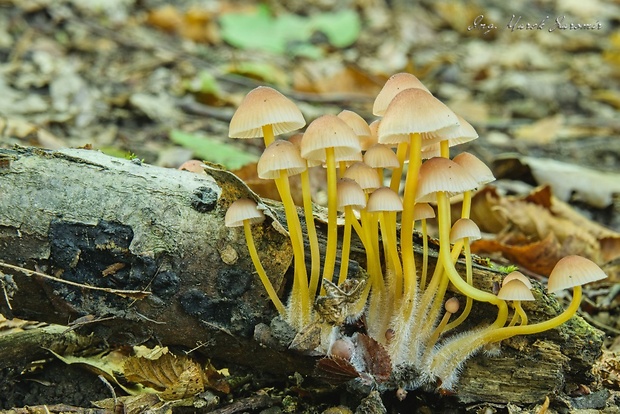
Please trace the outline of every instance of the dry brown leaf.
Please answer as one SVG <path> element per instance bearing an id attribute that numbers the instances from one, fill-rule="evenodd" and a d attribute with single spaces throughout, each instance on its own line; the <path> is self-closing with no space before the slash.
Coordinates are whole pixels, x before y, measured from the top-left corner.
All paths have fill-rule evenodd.
<path id="1" fill-rule="evenodd" d="M 294 88 L 299 91 L 312 93 L 325 94 L 331 94 L 340 93 L 344 94 L 365 95 L 374 98 L 379 91 L 385 79 L 377 80 L 362 71 L 350 66 L 345 66 L 342 62 L 334 60 L 324 60 L 322 61 L 312 61 L 303 63 L 293 74 Z"/>
<path id="2" fill-rule="evenodd" d="M 474 198 L 472 206 L 472 218 L 478 222 L 483 231 L 497 233 L 497 238 L 493 241 L 478 241 L 472 245 L 472 250 L 479 253 L 501 252 L 504 256 L 520 266 L 541 274 L 548 274 L 559 258 L 572 254 L 578 254 L 587 257 L 601 265 L 620 256 L 620 234 L 592 222 L 575 211 L 568 205 L 553 196 L 549 187 L 545 186 L 534 190 L 525 197 L 501 196 L 496 189 L 490 187 L 478 193 Z"/>
<path id="3" fill-rule="evenodd" d="M 515 137 L 520 140 L 534 144 L 547 144 L 553 142 L 557 139 L 562 128 L 565 122 L 564 117 L 560 114 L 545 118 L 544 118 L 529 125 L 525 125 L 520 127 L 516 130 L 514 132 Z"/>
<path id="4" fill-rule="evenodd" d="M 479 240 L 473 243 L 471 247 L 472 252 L 479 254 L 487 254 L 495 252 L 501 252 L 508 259 L 520 267 L 525 268 L 533 272 L 544 275 L 548 275 L 551 271 L 559 259 L 563 257 L 560 253 L 561 248 L 557 240 L 551 232 L 545 239 L 527 243 L 526 239 L 511 235 L 502 240 Z"/>

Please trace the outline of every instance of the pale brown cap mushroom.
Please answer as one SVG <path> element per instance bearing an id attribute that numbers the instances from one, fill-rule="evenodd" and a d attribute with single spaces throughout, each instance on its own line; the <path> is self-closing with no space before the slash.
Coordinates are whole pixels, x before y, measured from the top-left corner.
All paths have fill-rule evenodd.
<path id="1" fill-rule="evenodd" d="M 357 182 L 348 178 L 342 178 L 338 180 L 337 187 L 337 202 L 339 210 L 344 210 L 344 206 L 350 206 L 357 209 L 363 209 L 366 205 L 366 196 L 364 192 Z"/>
<path id="2" fill-rule="evenodd" d="M 422 143 L 422 157 L 425 159 L 440 155 L 440 141 L 448 141 L 448 146 L 450 147 L 471 141 L 478 138 L 478 134 L 470 123 L 456 113 L 459 126 L 455 128 L 444 130 L 441 134 L 434 138 L 430 139 L 425 139 Z"/>
<path id="3" fill-rule="evenodd" d="M 393 75 L 388 79 L 376 98 L 373 105 L 373 114 L 376 116 L 383 116 L 394 97 L 404 90 L 414 88 L 424 90 L 430 94 L 430 92 L 422 83 L 418 78 L 411 74 L 407 73 L 400 73 Z"/>
<path id="4" fill-rule="evenodd" d="M 365 164 L 373 168 L 382 168 L 391 169 L 398 168 L 400 165 L 398 159 L 396 155 L 392 149 L 386 145 L 382 144 L 375 144 L 368 149 L 364 154 L 363 159 Z"/>
<path id="5" fill-rule="evenodd" d="M 458 312 L 460 305 L 458 298 L 454 297 L 447 299 L 444 305 L 444 307 L 445 311 L 451 314 Z"/>
<path id="6" fill-rule="evenodd" d="M 257 171 L 259 178 L 266 179 L 272 179 L 279 178 L 283 170 L 290 176 L 298 174 L 307 169 L 306 161 L 302 159 L 297 148 L 291 142 L 283 140 L 276 140 L 265 149 L 258 162 L 257 167 Z"/>
<path id="7" fill-rule="evenodd" d="M 355 180 L 365 192 L 373 191 L 381 186 L 379 176 L 376 170 L 362 162 L 358 162 L 349 166 L 342 177 Z"/>
<path id="8" fill-rule="evenodd" d="M 459 126 L 458 119 L 455 113 L 439 100 L 429 93 L 421 89 L 408 89 L 401 92 L 393 99 L 380 123 L 378 133 L 380 143 L 391 144 L 409 141 L 409 133 L 420 133 L 423 140 L 436 138 Z"/>
<path id="9" fill-rule="evenodd" d="M 430 202 L 435 201 L 435 196 L 438 191 L 442 191 L 446 193 L 448 197 L 467 191 L 472 190 L 478 185 L 475 179 L 462 167 L 449 159 L 441 157 L 434 157 L 423 163 L 420 169 L 416 199 L 417 202 Z"/>
<path id="10" fill-rule="evenodd" d="M 467 218 L 461 218 L 453 224 L 450 235 L 450 242 L 454 243 L 459 240 L 466 238 L 470 240 L 477 240 L 481 238 L 481 233 L 479 228 L 476 223 L 472 220 Z"/>
<path id="11" fill-rule="evenodd" d="M 241 198 L 232 203 L 229 207 L 225 215 L 225 227 L 238 227 L 243 226 L 244 221 L 248 220 L 251 224 L 263 222 L 265 218 L 263 212 L 259 210 L 257 204 L 253 200 L 246 198 Z"/>
<path id="12" fill-rule="evenodd" d="M 454 157 L 453 161 L 460 165 L 477 181 L 480 186 L 496 180 L 492 172 L 487 165 L 474 155 L 467 152 L 463 152 Z"/>
<path id="13" fill-rule="evenodd" d="M 414 220 L 421 220 L 428 219 L 436 217 L 434 209 L 427 203 L 421 202 L 423 203 L 416 203 L 414 207 Z"/>
<path id="14" fill-rule="evenodd" d="M 248 93 L 242 101 L 232 118 L 229 127 L 229 137 L 234 138 L 248 138 L 263 137 L 262 127 L 266 125 L 272 125 L 274 135 L 277 135 L 296 130 L 302 128 L 305 124 L 305 120 L 301 112 L 294 103 L 279 92 L 272 88 L 263 86 L 259 86 Z"/>
<path id="15" fill-rule="evenodd" d="M 302 157 L 308 160 L 315 160 L 326 161 L 326 148 L 334 148 L 335 157 L 336 161 L 345 161 L 350 160 L 352 156 L 361 152 L 360 144 L 357 136 L 353 130 L 342 120 L 334 115 L 323 115 L 310 123 L 303 136 L 301 143 L 301 153 Z"/>
<path id="16" fill-rule="evenodd" d="M 388 187 L 380 187 L 372 192 L 369 197 L 366 208 L 367 212 L 398 212 L 403 210 L 403 204 L 398 194 Z"/>
<path id="17" fill-rule="evenodd" d="M 513 301 L 534 301 L 535 299 L 528 286 L 519 279 L 514 279 L 503 285 L 497 295 L 498 299 Z"/>
<path id="18" fill-rule="evenodd" d="M 369 126 L 366 122 L 361 116 L 354 112 L 349 110 L 342 110 L 337 116 L 341 119 L 351 127 L 358 137 L 360 142 L 361 150 L 364 151 L 372 144 L 370 144 L 373 140 L 371 131 Z"/>
<path id="19" fill-rule="evenodd" d="M 577 286 L 584 285 L 588 283 L 608 278 L 606 274 L 600 267 L 590 260 L 580 256 L 575 255 L 571 255 L 560 259 L 553 269 L 549 276 L 547 290 L 551 293 Z"/>
<path id="20" fill-rule="evenodd" d="M 503 285 L 515 279 L 521 280 L 529 289 L 532 289 L 532 284 L 530 280 L 522 273 L 518 271 L 514 271 L 510 273 L 503 279 L 502 284 Z"/>

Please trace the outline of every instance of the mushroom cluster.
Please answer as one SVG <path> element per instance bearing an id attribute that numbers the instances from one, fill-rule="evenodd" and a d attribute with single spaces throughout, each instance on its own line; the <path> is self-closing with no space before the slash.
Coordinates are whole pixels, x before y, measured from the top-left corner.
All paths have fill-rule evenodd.
<path id="1" fill-rule="evenodd" d="M 335 345 L 352 342 L 342 326 L 364 316 L 367 335 L 386 349 L 393 367 L 403 364 L 413 367 L 419 376 L 409 383 L 397 385 L 407 388 L 436 383 L 449 391 L 456 385 L 460 368 L 468 358 L 483 347 L 517 335 L 533 334 L 556 327 L 575 315 L 581 300 L 581 285 L 605 278 L 605 274 L 597 265 L 585 258 L 574 256 L 563 258 L 549 275 L 548 292 L 574 288 L 571 304 L 563 313 L 549 320 L 530 324 L 520 302 L 533 300 L 530 281 L 518 271 L 506 276 L 501 290 L 496 294 L 477 288 L 473 282 L 470 242 L 481 237 L 477 225 L 469 218 L 472 191 L 495 179 L 487 166 L 472 154 L 462 153 L 451 159 L 449 147 L 478 138 L 474 128 L 440 101 L 413 75 L 401 72 L 389 79 L 375 100 L 373 112 L 379 119 L 369 125 L 358 115 L 350 111 L 321 116 L 308 125 L 304 133 L 295 134 L 288 141 L 274 136 L 295 131 L 305 126 L 305 120 L 293 102 L 272 88 L 262 87 L 252 90 L 241 103 L 230 124 L 230 136 L 237 138 L 263 137 L 266 149 L 258 164 L 258 177 L 274 180 L 283 204 L 294 255 L 294 279 L 284 307 L 264 271 L 252 239 L 251 224 L 262 221 L 264 216 L 255 202 L 245 199 L 233 203 L 227 214 L 227 226 L 243 226 L 252 260 L 270 299 L 282 318 L 298 331 L 307 332 L 311 326 L 320 338 L 314 351 L 340 359 L 336 365 L 345 366 L 355 360 L 356 347 L 347 348 L 347 356 L 333 356 Z M 309 168 L 326 168 L 327 192 L 327 235 L 325 257 L 321 258 L 315 226 L 308 174 Z M 486 302 L 498 308 L 493 323 L 454 335 L 450 332 L 465 321 L 476 302 Z M 439 255 L 433 271 L 429 273 L 426 220 L 434 217 L 438 224 Z M 349 260 L 353 234 L 357 236 L 366 252 L 365 270 L 353 273 Z M 301 173 L 303 204 L 301 211 L 294 205 L 287 177 Z M 417 222 L 421 223 L 424 255 L 422 269 L 417 269 L 414 254 L 414 231 Z M 451 217 L 450 198 L 462 194 L 463 205 L 460 217 Z M 455 297 L 445 299 L 449 284 L 466 300 L 463 307 Z M 454 264 L 462 253 L 465 257 L 465 275 L 460 275 Z M 342 212 L 344 227 L 338 228 L 338 211 Z M 310 249 L 310 261 L 306 263 L 306 246 Z M 306 233 L 302 231 L 301 216 L 305 221 Z M 361 372 L 364 368 L 356 366 L 351 372 Z M 325 314 L 330 310 L 339 316 Z"/>

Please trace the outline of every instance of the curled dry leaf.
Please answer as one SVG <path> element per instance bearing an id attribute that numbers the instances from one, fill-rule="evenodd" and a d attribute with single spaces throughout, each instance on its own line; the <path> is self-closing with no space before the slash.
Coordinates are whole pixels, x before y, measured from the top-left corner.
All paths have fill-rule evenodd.
<path id="1" fill-rule="evenodd" d="M 230 391 L 226 384 L 219 381 L 222 377 L 210 364 L 204 369 L 199 363 L 186 356 L 175 356 L 167 352 L 157 359 L 149 359 L 141 357 L 129 357 L 125 362 L 123 368 L 126 379 L 158 390 L 162 399 L 167 400 L 176 400 L 190 397 L 202 392 L 207 388 L 215 389 L 226 393 Z"/>
<path id="2" fill-rule="evenodd" d="M 503 196 L 493 187 L 489 187 L 477 194 L 473 200 L 472 217 L 480 224 L 481 230 L 498 234 L 495 240 L 481 240 L 472 244 L 472 251 L 479 254 L 488 254 L 499 251 L 507 258 L 522 267 L 540 274 L 548 274 L 560 258 L 572 254 L 580 254 L 602 265 L 620 256 L 620 234 L 591 221 L 579 214 L 568 205 L 554 197 L 549 186 L 544 186 L 536 189 L 524 197 Z"/>

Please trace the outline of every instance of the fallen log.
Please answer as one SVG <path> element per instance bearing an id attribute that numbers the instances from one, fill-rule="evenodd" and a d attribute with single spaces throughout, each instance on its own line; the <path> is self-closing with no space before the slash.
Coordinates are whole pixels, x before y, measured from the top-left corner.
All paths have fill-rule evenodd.
<path id="1" fill-rule="evenodd" d="M 153 343 L 192 349 L 197 347 L 211 357 L 279 374 L 298 372 L 311 376 L 317 359 L 287 349 L 285 341 L 269 329 L 277 315 L 255 273 L 242 231 L 224 227 L 224 214 L 229 204 L 241 197 L 257 198 L 235 175 L 213 168 L 205 175 L 150 166 L 135 160 L 116 159 L 93 150 L 75 149 L 51 151 L 30 148 L 0 149 L 0 260 L 9 265 L 34 270 L 26 272 L 3 266 L 5 299 L 0 313 L 56 324 L 85 321 L 79 328 L 113 344 L 126 345 Z M 456 395 L 464 401 L 515 402 L 538 402 L 549 394 L 562 391 L 568 384 L 588 382 L 590 368 L 600 352 L 603 335 L 577 316 L 559 328 L 539 334 L 504 341 L 502 354 L 491 357 L 479 355 L 466 363 Z M 269 219 L 252 230 L 268 276 L 283 299 L 290 288 L 292 253 L 279 204 L 262 201 Z M 541 285 L 536 285 L 538 301 L 524 306 L 533 322 L 555 316 L 562 309 L 556 300 L 541 292 Z M 501 278 L 498 273 L 479 265 L 474 270 L 474 285 L 490 291 Z M 468 326 L 492 321 L 493 307 L 475 304 Z M 15 355 L 8 359 L 0 348 L 0 368 L 15 362 Z M 363 264 L 365 257 L 360 249 L 354 249 L 351 258 Z M 255 336 L 275 335 L 277 340 L 254 340 Z M 326 227 L 319 223 L 319 232 L 324 235 Z M 436 252 L 429 259 L 434 263 Z"/>

